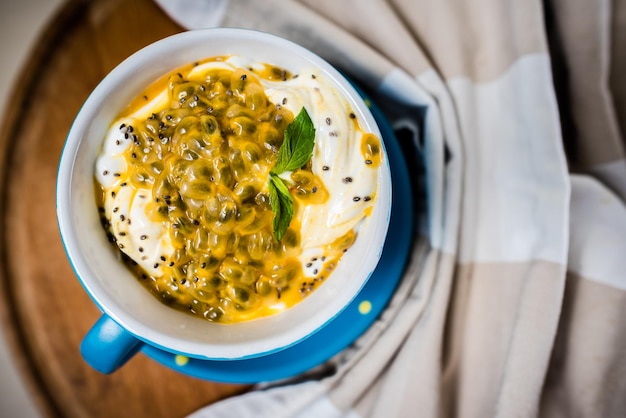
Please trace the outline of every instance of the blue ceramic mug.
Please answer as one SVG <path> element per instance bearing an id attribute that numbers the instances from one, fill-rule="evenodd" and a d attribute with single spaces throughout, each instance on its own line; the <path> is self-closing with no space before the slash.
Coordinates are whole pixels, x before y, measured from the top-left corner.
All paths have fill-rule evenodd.
<path id="1" fill-rule="evenodd" d="M 242 55 L 258 61 L 270 63 L 297 73 L 302 69 L 314 67 L 334 83 L 336 90 L 346 98 L 365 130 L 381 136 L 376 122 L 360 95 L 342 75 L 320 57 L 293 43 L 275 36 L 248 30 L 217 28 L 182 33 L 157 42 L 139 51 L 120 64 L 99 84 L 81 108 L 68 135 L 59 168 L 57 187 L 57 211 L 59 226 L 68 257 L 85 290 L 103 314 L 84 339 L 81 350 L 86 361 L 97 370 L 108 374 L 121 366 L 146 344 L 174 353 L 201 359 L 224 360 L 253 358 L 273 353 L 295 344 L 322 327 L 345 308 L 364 285 L 376 267 L 385 241 L 391 209 L 391 180 L 389 162 L 384 154 L 379 172 L 379 187 L 373 213 L 353 246 L 322 286 L 297 305 L 280 314 L 243 323 L 223 325 L 202 320 L 168 307 L 151 295 L 119 259 L 118 251 L 110 244 L 101 223 L 95 198 L 94 171 L 96 158 L 100 150 L 105 133 L 119 112 L 140 92 L 152 82 L 175 68 L 208 57 L 232 54 Z"/>

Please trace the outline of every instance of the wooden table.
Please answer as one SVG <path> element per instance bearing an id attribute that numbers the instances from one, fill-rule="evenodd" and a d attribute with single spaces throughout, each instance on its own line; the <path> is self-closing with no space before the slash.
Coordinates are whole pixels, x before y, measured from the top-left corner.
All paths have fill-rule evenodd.
<path id="1" fill-rule="evenodd" d="M 150 0 L 77 0 L 68 2 L 46 30 L 24 69 L 11 97 L 0 130 L 0 313 L 14 357 L 41 409 L 48 416 L 77 417 L 180 417 L 217 400 L 244 391 L 247 387 L 202 381 L 181 375 L 139 354 L 119 371 L 107 376 L 95 372 L 82 359 L 78 350 L 80 341 L 100 314 L 78 282 L 66 258 L 57 227 L 55 204 L 56 173 L 64 141 L 73 119 L 90 92 L 109 71 L 130 54 L 151 42 L 183 30 L 172 21 Z"/>

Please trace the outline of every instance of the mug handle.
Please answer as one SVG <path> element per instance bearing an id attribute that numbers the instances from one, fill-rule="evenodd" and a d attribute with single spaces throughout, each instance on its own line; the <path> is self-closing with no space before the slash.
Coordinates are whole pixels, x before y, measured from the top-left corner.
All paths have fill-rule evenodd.
<path id="1" fill-rule="evenodd" d="M 84 359 L 91 367 L 100 372 L 105 374 L 109 374 L 113 372 L 123 365 L 142 348 L 143 342 L 131 334 L 106 315 L 102 315 L 89 331 L 81 342 L 80 349 L 81 354 Z"/>

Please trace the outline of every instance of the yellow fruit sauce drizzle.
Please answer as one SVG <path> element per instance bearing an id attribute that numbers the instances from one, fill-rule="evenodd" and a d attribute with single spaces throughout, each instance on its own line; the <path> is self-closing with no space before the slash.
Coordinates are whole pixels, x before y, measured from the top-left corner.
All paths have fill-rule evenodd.
<path id="1" fill-rule="evenodd" d="M 149 220 L 162 224 L 168 230 L 174 250 L 173 254 L 163 255 L 154 267 L 161 269 L 162 275 L 150 275 L 122 251 L 122 257 L 144 286 L 166 304 L 210 321 L 234 323 L 274 314 L 298 303 L 326 279 L 356 238 L 355 232 L 351 231 L 325 247 L 323 257 L 310 260 L 322 266 L 314 271 L 316 277 L 307 277 L 303 274 L 300 226 L 295 216 L 280 243 L 274 238 L 272 228 L 273 213 L 270 206 L 266 183 L 287 127 L 295 117 L 291 111 L 268 100 L 258 78 L 279 81 L 295 77 L 286 70 L 267 65 L 263 70 L 238 68 L 234 71 L 212 68 L 190 77 L 190 73 L 196 66 L 212 61 L 222 61 L 227 57 L 213 57 L 178 69 L 156 81 L 132 101 L 118 118 L 131 117 L 165 89 L 169 99 L 167 105 L 141 120 L 135 119 L 132 126 L 120 125 L 126 139 L 133 142 L 123 153 L 128 167 L 119 177 L 112 193 L 123 187 L 153 191 L 146 209 Z M 322 204 L 328 200 L 329 192 L 319 177 L 312 172 L 309 164 L 291 174 L 291 188 L 296 213 L 299 205 Z M 380 163 L 381 144 L 376 136 L 364 133 L 360 150 L 367 163 L 376 168 Z M 105 190 L 98 185 L 97 202 L 103 213 Z M 102 220 L 112 242 L 116 242 L 107 219 Z M 358 122 L 352 112 L 351 118 L 358 129 Z"/>

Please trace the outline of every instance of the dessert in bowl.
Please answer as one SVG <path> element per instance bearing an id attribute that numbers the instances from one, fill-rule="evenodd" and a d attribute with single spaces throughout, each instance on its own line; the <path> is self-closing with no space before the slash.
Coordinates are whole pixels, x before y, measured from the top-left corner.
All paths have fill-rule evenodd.
<path id="1" fill-rule="evenodd" d="M 391 178 L 381 133 L 363 100 L 346 79 L 325 61 L 298 45 L 271 35 L 240 29 L 210 29 L 179 34 L 146 47 L 116 67 L 93 92 L 80 111 L 69 134 L 60 164 L 57 197 L 59 225 L 69 258 L 81 283 L 102 311 L 105 323 L 118 325 L 128 354 L 132 352 L 134 340 L 192 357 L 224 360 L 256 357 L 286 348 L 314 333 L 339 314 L 357 294 L 376 267 L 386 238 L 391 206 Z M 117 337 L 110 344 L 121 344 Z"/>

